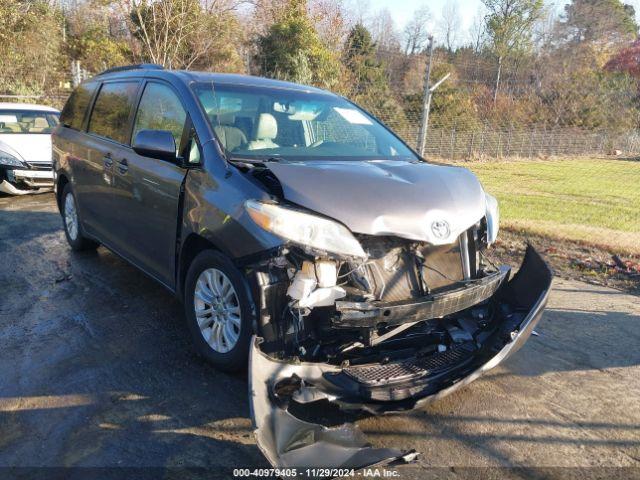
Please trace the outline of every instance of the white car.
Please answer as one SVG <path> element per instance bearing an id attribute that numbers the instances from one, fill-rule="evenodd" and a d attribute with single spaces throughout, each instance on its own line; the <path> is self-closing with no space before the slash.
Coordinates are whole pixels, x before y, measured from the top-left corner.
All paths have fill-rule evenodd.
<path id="1" fill-rule="evenodd" d="M 52 188 L 53 182 L 51 132 L 59 122 L 60 111 L 50 107 L 39 105 L 12 103 L 0 103 L 0 192 L 17 195 L 30 193 Z"/>

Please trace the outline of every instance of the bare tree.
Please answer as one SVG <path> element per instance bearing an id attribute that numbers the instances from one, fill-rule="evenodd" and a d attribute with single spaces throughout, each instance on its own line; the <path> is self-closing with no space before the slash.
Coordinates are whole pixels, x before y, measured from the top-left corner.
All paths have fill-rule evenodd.
<path id="1" fill-rule="evenodd" d="M 487 40 L 485 18 L 485 13 L 482 8 L 478 8 L 476 15 L 474 17 L 468 33 L 471 46 L 476 54 L 480 53 Z"/>
<path id="2" fill-rule="evenodd" d="M 487 33 L 490 39 L 492 49 L 498 61 L 498 65 L 494 90 L 494 105 L 497 101 L 498 90 L 500 86 L 503 62 L 506 57 L 517 57 L 527 51 L 533 44 L 533 32 L 536 24 L 542 16 L 544 4 L 543 0 L 482 0 L 488 12 L 485 18 Z"/>
<path id="3" fill-rule="evenodd" d="M 438 25 L 438 28 L 441 39 L 448 50 L 453 51 L 457 44 L 462 21 L 460 15 L 457 1 L 446 2 L 442 10 L 441 19 Z"/>
<path id="4" fill-rule="evenodd" d="M 233 13 L 241 2 L 234 0 L 112 0 L 111 4 L 119 10 L 132 36 L 138 40 L 140 58 L 170 68 L 183 68 L 188 69 L 201 62 L 207 57 L 219 54 L 223 37 L 221 30 L 225 29 L 233 18 Z"/>
<path id="5" fill-rule="evenodd" d="M 395 50 L 399 48 L 400 43 L 398 37 L 395 23 L 388 9 L 382 9 L 368 21 L 368 27 L 376 44 L 380 50 Z"/>
<path id="6" fill-rule="evenodd" d="M 370 26 L 369 17 L 372 10 L 370 0 L 346 0 L 344 5 L 345 13 L 348 16 L 350 25 L 352 27 L 358 24 Z"/>
<path id="7" fill-rule="evenodd" d="M 429 37 L 429 24 L 432 18 L 429 8 L 425 6 L 416 10 L 413 15 L 411 20 L 406 25 L 403 33 L 405 45 L 405 52 L 410 55 L 416 54 L 423 50 Z"/>
<path id="8" fill-rule="evenodd" d="M 334 50 L 339 50 L 344 42 L 351 27 L 350 22 L 345 13 L 345 9 L 342 0 L 311 0 L 308 2 L 310 19 L 314 23 L 320 37 L 327 46 Z"/>

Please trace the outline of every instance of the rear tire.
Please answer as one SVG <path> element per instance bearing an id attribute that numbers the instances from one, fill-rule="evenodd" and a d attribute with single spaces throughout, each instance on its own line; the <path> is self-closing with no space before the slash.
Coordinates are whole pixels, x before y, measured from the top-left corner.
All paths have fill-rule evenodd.
<path id="1" fill-rule="evenodd" d="M 192 261 L 186 276 L 184 302 L 186 321 L 198 353 L 219 370 L 229 372 L 239 371 L 246 367 L 251 337 L 253 332 L 253 323 L 254 311 L 247 284 L 244 276 L 227 257 L 216 251 L 204 250 Z"/>
<path id="2" fill-rule="evenodd" d="M 66 239 L 73 251 L 95 250 L 99 245 L 98 243 L 85 237 L 82 228 L 78 212 L 76 199 L 72 191 L 70 183 L 67 183 L 64 188 L 61 199 L 61 211 Z"/>

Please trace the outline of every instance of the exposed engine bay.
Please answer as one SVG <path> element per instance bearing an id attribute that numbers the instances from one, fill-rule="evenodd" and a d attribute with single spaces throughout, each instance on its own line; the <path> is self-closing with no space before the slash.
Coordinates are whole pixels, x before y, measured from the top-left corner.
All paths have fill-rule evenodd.
<path id="1" fill-rule="evenodd" d="M 482 304 L 497 291 L 508 275 L 508 269 L 500 269 L 490 264 L 476 246 L 482 237 L 481 225 L 464 233 L 455 244 L 435 247 L 394 237 L 359 237 L 367 256 L 366 260 L 345 260 L 329 256 L 319 257 L 293 246 L 260 266 L 252 266 L 260 295 L 260 326 L 265 342 L 263 349 L 278 358 L 295 358 L 301 361 L 320 361 L 338 365 L 364 363 L 397 356 L 394 351 L 400 349 L 402 355 L 413 345 L 419 345 L 422 354 L 450 348 L 461 340 L 470 341 L 476 331 L 484 326 L 490 316 L 492 306 Z M 466 318 L 446 321 L 442 318 L 476 305 Z M 402 332 L 402 349 L 397 337 Z M 387 347 L 393 338 L 391 351 Z"/>

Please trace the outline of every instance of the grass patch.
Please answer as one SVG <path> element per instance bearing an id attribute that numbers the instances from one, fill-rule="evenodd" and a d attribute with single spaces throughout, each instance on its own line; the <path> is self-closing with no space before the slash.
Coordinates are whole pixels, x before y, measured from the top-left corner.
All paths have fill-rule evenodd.
<path id="1" fill-rule="evenodd" d="M 640 254 L 640 161 L 608 159 L 579 159 L 539 160 L 519 160 L 457 163 L 476 173 L 486 190 L 500 199 L 501 222 L 504 227 L 547 236 L 581 242 L 627 253 Z"/>

